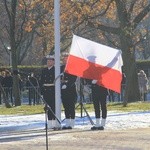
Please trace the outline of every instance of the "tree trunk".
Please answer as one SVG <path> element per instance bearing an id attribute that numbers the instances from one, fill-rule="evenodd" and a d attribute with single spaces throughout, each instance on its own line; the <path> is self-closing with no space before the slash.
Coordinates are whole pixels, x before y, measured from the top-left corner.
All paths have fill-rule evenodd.
<path id="1" fill-rule="evenodd" d="M 127 35 L 124 34 L 120 35 L 121 47 L 121 48 L 123 52 L 123 55 L 124 69 L 126 76 L 126 85 L 124 101 L 124 106 L 126 106 L 128 102 L 132 102 L 137 101 L 140 99 L 140 95 L 138 86 L 138 82 L 136 66 L 134 55 L 134 49 L 133 51 L 132 41 L 131 43 L 132 39 L 131 40 L 130 36 L 125 36 Z"/>
<path id="2" fill-rule="evenodd" d="M 15 42 L 15 35 L 14 37 L 13 34 L 9 34 L 12 35 L 11 37 L 10 40 L 11 38 L 10 44 L 11 42 L 12 52 L 11 50 L 12 54 L 11 57 L 12 55 L 12 64 L 13 78 L 13 94 L 14 98 L 15 106 L 20 106 L 21 104 L 20 96 L 19 83 L 18 73 L 17 62 L 17 54 Z"/>
<path id="3" fill-rule="evenodd" d="M 123 52 L 123 57 L 124 69 L 126 76 L 126 85 L 124 101 L 124 106 L 126 106 L 128 102 L 138 101 L 140 99 L 140 95 L 138 85 L 138 81 L 136 67 L 134 52 L 134 46 L 132 41 L 133 31 L 132 25 L 130 21 L 130 16 L 129 18 L 128 12 L 126 8 L 126 4 L 128 4 L 123 1 L 125 0 L 115 0 L 116 2 L 118 16 L 119 20 L 120 28 L 119 34 L 120 38 L 121 49 Z"/>
<path id="4" fill-rule="evenodd" d="M 19 82 L 18 75 L 14 75 L 13 78 L 13 83 L 16 83 L 14 84 L 13 85 L 13 94 L 15 101 L 15 106 L 20 106 L 21 104 L 20 91 L 19 86 Z"/>
<path id="5" fill-rule="evenodd" d="M 13 12 L 9 12 L 10 14 L 10 37 L 11 53 L 12 53 L 11 56 L 12 63 L 13 79 L 13 93 L 15 104 L 15 106 L 20 106 L 21 104 L 20 96 L 19 87 L 18 71 L 17 64 L 18 64 L 16 44 L 15 36 L 15 32 L 16 12 L 17 0 L 12 0 L 11 5 L 11 11 Z"/>

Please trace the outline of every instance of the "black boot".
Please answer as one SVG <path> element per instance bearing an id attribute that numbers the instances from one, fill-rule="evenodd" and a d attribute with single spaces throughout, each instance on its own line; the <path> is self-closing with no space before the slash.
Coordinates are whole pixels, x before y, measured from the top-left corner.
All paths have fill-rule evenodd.
<path id="1" fill-rule="evenodd" d="M 104 130 L 104 128 L 105 127 L 102 126 L 98 127 L 98 130 Z"/>
<path id="2" fill-rule="evenodd" d="M 91 126 L 91 130 L 94 130 L 92 131 L 97 130 L 104 130 L 104 127 L 103 126 L 97 127 L 93 126 L 92 128 Z"/>
<path id="3" fill-rule="evenodd" d="M 64 126 L 63 125 L 62 130 L 72 129 L 72 127 L 70 126 Z"/>
<path id="4" fill-rule="evenodd" d="M 93 126 L 92 128 L 91 126 L 91 130 L 98 130 L 98 127 Z"/>

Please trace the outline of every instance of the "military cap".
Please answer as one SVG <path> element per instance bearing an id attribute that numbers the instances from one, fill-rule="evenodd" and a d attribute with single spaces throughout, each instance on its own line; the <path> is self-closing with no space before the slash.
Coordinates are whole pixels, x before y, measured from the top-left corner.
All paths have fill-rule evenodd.
<path id="1" fill-rule="evenodd" d="M 52 55 L 47 55 L 46 58 L 48 60 L 55 60 L 54 56 Z"/>

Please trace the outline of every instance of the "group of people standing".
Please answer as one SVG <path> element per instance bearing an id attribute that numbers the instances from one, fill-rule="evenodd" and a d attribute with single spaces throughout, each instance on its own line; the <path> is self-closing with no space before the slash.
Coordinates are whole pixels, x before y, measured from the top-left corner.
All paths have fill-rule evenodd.
<path id="1" fill-rule="evenodd" d="M 72 75 L 65 72 L 64 71 L 67 62 L 68 56 L 68 54 L 64 54 L 63 57 L 63 64 L 60 68 L 62 76 L 61 77 L 61 98 L 64 109 L 65 117 L 65 125 L 61 128 L 64 129 L 71 129 L 74 127 L 75 123 L 75 106 L 77 97 L 76 88 L 76 82 L 77 76 Z M 50 129 L 54 129 L 56 125 L 55 110 L 55 87 L 54 83 L 55 79 L 55 69 L 54 67 L 55 61 L 54 57 L 48 57 L 47 60 L 47 67 L 42 70 L 40 83 L 41 89 L 41 93 L 43 96 L 43 98 L 49 106 L 50 106 L 51 110 L 48 110 L 48 128 Z M 108 94 L 107 89 L 98 85 L 96 80 L 91 80 L 92 90 L 92 96 L 94 107 L 96 119 L 96 123 L 95 124 L 91 129 L 92 130 L 104 130 L 104 128 L 106 120 L 107 115 L 106 98 Z"/>
<path id="2" fill-rule="evenodd" d="M 37 78 L 35 77 L 33 72 L 31 72 L 31 74 L 25 78 L 23 80 L 20 74 L 18 74 L 19 84 L 20 95 L 22 93 L 20 92 L 26 89 L 27 89 L 28 93 L 29 106 L 30 105 L 34 104 L 39 104 L 39 100 L 38 100 L 40 96 L 38 96 L 36 91 L 40 90 L 39 89 L 39 86 Z M 12 75 L 11 71 L 7 70 L 4 70 L 0 72 L 0 81 L 1 85 L 3 88 L 6 95 L 7 100 L 11 103 L 12 107 L 14 105 L 13 90 L 13 73 Z M 3 102 L 3 98 L 1 90 L 0 92 L 0 104 L 4 103 Z"/>

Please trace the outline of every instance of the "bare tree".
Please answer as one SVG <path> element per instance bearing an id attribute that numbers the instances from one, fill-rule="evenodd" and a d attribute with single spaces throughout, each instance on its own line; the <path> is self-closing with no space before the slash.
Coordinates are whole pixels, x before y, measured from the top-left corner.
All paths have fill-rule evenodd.
<path id="1" fill-rule="evenodd" d="M 11 58 L 12 62 L 13 78 L 13 93 L 15 101 L 15 106 L 20 106 L 21 104 L 19 88 L 19 83 L 18 74 L 17 70 L 18 72 L 17 64 L 18 66 L 17 61 L 17 56 L 16 39 L 16 14 L 17 0 L 11 0 L 9 6 L 6 0 L 4 0 L 4 4 L 6 9 L 7 15 L 8 13 L 9 25 L 10 25 L 9 28 L 9 37 L 11 49 Z"/>
<path id="2" fill-rule="evenodd" d="M 116 20 L 117 25 L 112 27 L 111 25 L 104 25 L 101 23 L 97 24 L 90 21 L 89 24 L 90 26 L 98 29 L 108 33 L 114 34 L 118 36 L 120 40 L 120 48 L 122 51 L 124 66 L 125 73 L 127 78 L 126 88 L 124 105 L 126 106 L 127 102 L 130 101 L 136 101 L 140 99 L 139 94 L 136 65 L 135 60 L 134 50 L 135 52 L 135 45 L 134 43 L 135 33 L 138 26 L 142 21 L 148 14 L 150 10 L 150 5 L 148 1 L 146 2 L 148 3 L 138 0 L 127 1 L 121 0 L 110 0 L 110 4 L 115 2 L 115 5 L 114 10 L 116 10 Z M 110 9 L 108 9 L 104 12 L 106 12 Z M 142 6 L 139 4 L 143 4 Z M 138 11 L 138 7 L 140 7 L 139 9 Z M 109 8 L 109 7 L 110 6 L 106 7 Z"/>

